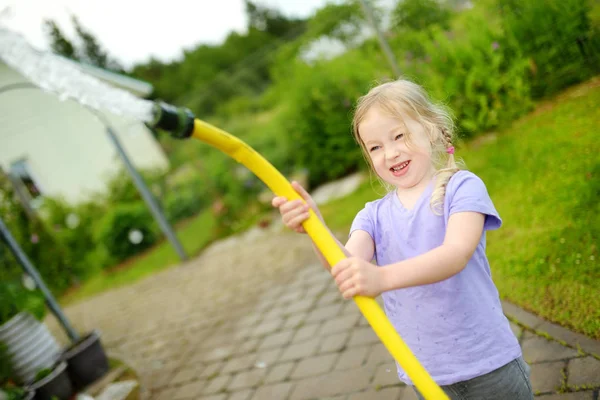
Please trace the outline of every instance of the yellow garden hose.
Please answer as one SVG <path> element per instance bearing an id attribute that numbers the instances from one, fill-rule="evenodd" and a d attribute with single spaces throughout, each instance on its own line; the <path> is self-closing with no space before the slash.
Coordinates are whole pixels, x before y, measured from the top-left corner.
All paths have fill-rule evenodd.
<path id="1" fill-rule="evenodd" d="M 170 106 L 162 104 L 163 122 L 156 122 L 155 126 L 165 129 L 180 129 L 173 135 L 177 137 L 187 137 L 191 136 L 217 148 L 248 168 L 278 196 L 282 196 L 290 200 L 301 199 L 284 176 L 263 157 L 246 143 L 224 131 L 196 118 L 187 110 L 183 111 L 167 108 Z M 433 380 L 395 330 L 393 326 L 375 300 L 369 297 L 355 295 L 354 300 L 362 313 L 384 345 L 410 378 L 422 395 L 428 400 L 448 399 L 447 395 L 441 389 Z M 346 257 L 327 229 L 313 211 L 309 209 L 310 217 L 303 223 L 304 229 L 327 260 L 333 266 Z M 165 123 L 164 119 L 171 119 Z"/>

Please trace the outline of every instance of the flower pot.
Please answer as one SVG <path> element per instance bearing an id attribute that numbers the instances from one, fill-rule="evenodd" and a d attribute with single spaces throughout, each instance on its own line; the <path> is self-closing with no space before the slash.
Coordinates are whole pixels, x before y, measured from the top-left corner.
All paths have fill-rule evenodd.
<path id="1" fill-rule="evenodd" d="M 31 382 L 35 377 L 36 372 L 45 368 L 51 368 L 58 358 L 60 351 L 60 347 L 46 326 L 42 323 L 38 321 L 29 313 L 21 312 L 0 327 L 0 341 L 5 343 L 12 367 L 18 381 L 22 383 Z"/>
<path id="2" fill-rule="evenodd" d="M 68 373 L 74 386 L 77 390 L 83 389 L 103 376 L 108 372 L 109 368 L 107 357 L 100 341 L 100 337 L 98 331 L 93 331 L 65 350 L 61 356 L 61 360 L 65 361 L 67 364 Z"/>
<path id="3" fill-rule="evenodd" d="M 54 398 L 61 400 L 69 400 L 72 395 L 74 394 L 72 385 L 67 372 L 67 363 L 62 362 L 57 364 L 49 375 L 30 385 L 30 390 L 35 390 L 35 400 L 54 400 Z"/>

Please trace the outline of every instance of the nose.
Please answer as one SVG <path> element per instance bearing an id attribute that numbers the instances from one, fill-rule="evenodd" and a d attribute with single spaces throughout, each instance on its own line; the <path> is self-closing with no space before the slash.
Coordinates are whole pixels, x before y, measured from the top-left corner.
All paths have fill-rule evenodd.
<path id="1" fill-rule="evenodd" d="M 399 146 L 387 146 L 385 154 L 387 159 L 389 160 L 393 160 L 399 157 L 401 153 Z"/>

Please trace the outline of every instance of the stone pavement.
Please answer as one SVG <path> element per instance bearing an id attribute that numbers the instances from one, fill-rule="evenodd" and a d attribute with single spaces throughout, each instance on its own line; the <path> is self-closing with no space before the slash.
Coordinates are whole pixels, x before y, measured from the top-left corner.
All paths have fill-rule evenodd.
<path id="1" fill-rule="evenodd" d="M 275 226 L 265 230 L 254 230 L 212 245 L 201 256 L 178 267 L 174 267 L 128 287 L 114 290 L 70 307 L 66 311 L 73 324 L 83 332 L 98 328 L 102 333 L 103 343 L 110 354 L 128 363 L 139 374 L 143 398 L 155 400 L 188 400 L 337 399 L 353 400 L 372 399 L 416 399 L 412 389 L 398 383 L 393 360 L 361 315 L 353 301 L 342 300 L 330 276 L 316 261 L 308 238 L 285 232 Z M 600 343 L 544 321 L 506 302 L 504 309 L 523 348 L 525 359 L 531 364 L 533 388 L 540 400 L 597 400 L 600 383 Z M 48 324 L 61 340 L 67 340 L 50 317 Z"/>

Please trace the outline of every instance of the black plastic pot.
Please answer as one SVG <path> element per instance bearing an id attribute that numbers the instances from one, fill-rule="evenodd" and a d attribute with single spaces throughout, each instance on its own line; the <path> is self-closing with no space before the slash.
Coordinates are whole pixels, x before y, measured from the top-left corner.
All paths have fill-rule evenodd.
<path id="1" fill-rule="evenodd" d="M 83 389 L 105 375 L 109 371 L 109 366 L 107 357 L 100 341 L 100 336 L 98 331 L 93 331 L 65 350 L 61 356 L 61 360 L 66 362 L 69 376 L 76 390 Z"/>
<path id="2" fill-rule="evenodd" d="M 35 382 L 29 386 L 30 390 L 35 391 L 35 400 L 52 400 L 56 398 L 60 400 L 68 400 L 74 394 L 72 385 L 67 372 L 67 363 L 61 362 L 55 366 L 51 373 L 45 377 Z"/>

